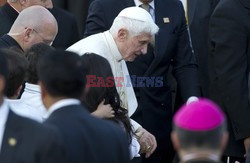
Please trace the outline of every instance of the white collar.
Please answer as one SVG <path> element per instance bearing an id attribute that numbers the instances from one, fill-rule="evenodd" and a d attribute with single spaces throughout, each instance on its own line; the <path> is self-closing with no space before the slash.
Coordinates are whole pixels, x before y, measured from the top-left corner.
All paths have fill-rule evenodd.
<path id="1" fill-rule="evenodd" d="M 66 99 L 60 100 L 55 103 L 50 107 L 45 115 L 45 118 L 47 118 L 55 111 L 63 107 L 71 105 L 79 105 L 80 103 L 81 102 L 77 99 L 70 98 Z"/>
<path id="2" fill-rule="evenodd" d="M 142 2 L 138 0 L 134 0 L 135 6 L 139 7 L 142 3 L 143 4 Z M 153 1 L 149 3 L 150 7 L 152 7 L 152 9 L 155 9 L 154 0 Z"/>
<path id="3" fill-rule="evenodd" d="M 25 85 L 25 89 L 23 90 L 30 92 L 30 91 L 34 92 L 34 91 L 38 93 L 41 93 L 40 86 L 35 84 L 33 84 L 26 82 Z"/>
<path id="4" fill-rule="evenodd" d="M 120 62 L 119 61 L 123 60 L 121 53 L 120 53 L 118 48 L 116 44 L 114 39 L 109 30 L 107 31 L 106 31 L 103 33 L 105 37 L 106 46 L 108 47 L 110 52 L 111 52 L 111 54 L 116 60 L 116 61 Z"/>
<path id="5" fill-rule="evenodd" d="M 188 154 L 184 154 L 186 155 L 182 156 L 181 161 L 183 163 L 183 162 L 187 162 L 193 160 L 205 160 L 203 159 L 209 160 L 213 162 L 220 162 L 220 156 L 216 154 L 208 153 L 204 154 L 196 153 L 190 153 Z"/>

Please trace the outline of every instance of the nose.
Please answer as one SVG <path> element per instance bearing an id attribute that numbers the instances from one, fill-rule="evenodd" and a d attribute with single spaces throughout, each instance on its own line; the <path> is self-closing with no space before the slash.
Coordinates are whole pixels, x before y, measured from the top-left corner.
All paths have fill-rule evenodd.
<path id="1" fill-rule="evenodd" d="M 147 44 L 143 46 L 141 50 L 141 51 L 144 56 L 147 52 L 148 44 Z"/>

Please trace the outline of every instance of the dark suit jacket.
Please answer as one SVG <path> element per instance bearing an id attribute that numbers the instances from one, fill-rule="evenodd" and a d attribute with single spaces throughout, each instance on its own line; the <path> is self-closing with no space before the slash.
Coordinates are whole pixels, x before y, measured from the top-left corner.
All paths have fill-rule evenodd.
<path id="1" fill-rule="evenodd" d="M 54 7 L 54 8 L 50 10 L 56 19 L 58 24 L 58 33 L 52 45 L 52 46 L 56 48 L 60 48 L 65 49 L 72 45 L 80 39 L 78 29 L 76 20 L 74 16 L 70 13 L 66 11 L 56 7 Z"/>
<path id="2" fill-rule="evenodd" d="M 63 138 L 66 149 L 68 159 L 68 163 L 101 163 L 99 162 L 108 163 L 126 163 L 129 161 L 128 148 L 128 142 L 124 132 L 122 131 L 120 127 L 100 119 L 95 118 L 89 115 L 85 108 L 80 105 L 71 105 L 59 109 L 53 112 L 50 116 L 45 122 L 46 123 L 56 126 L 59 130 Z"/>
<path id="3" fill-rule="evenodd" d="M 54 8 L 50 10 L 56 19 L 58 24 L 58 33 L 54 41 L 52 46 L 56 48 L 60 48 L 65 49 L 79 40 L 79 35 L 76 20 L 73 16 L 73 15 L 61 9 L 54 7 Z M 11 28 L 11 27 L 18 16 L 18 12 L 11 7 L 7 2 L 5 5 L 0 8 L 0 37 L 5 34 L 8 33 Z"/>
<path id="4" fill-rule="evenodd" d="M 21 47 L 17 42 L 16 40 L 9 36 L 9 35 L 6 34 L 1 37 L 0 38 L 0 48 L 5 48 L 16 47 L 16 48 L 21 50 L 22 51 L 23 51 Z"/>
<path id="5" fill-rule="evenodd" d="M 222 108 L 226 114 L 228 119 L 228 124 L 230 139 L 224 155 L 243 157 L 245 151 L 243 147 L 243 139 L 250 136 L 250 116 L 249 93 L 248 84 L 250 49 L 250 0 L 221 0 L 220 1 L 215 9 L 210 22 L 210 50 L 211 72 L 210 76 L 211 80 L 210 93 L 211 98 L 217 102 Z"/>
<path id="6" fill-rule="evenodd" d="M 53 0 L 53 5 L 66 10 L 73 14 L 76 17 L 79 31 L 80 32 L 80 36 L 83 36 L 83 32 L 85 27 L 85 22 L 87 17 L 88 9 L 89 5 L 92 0 L 72 0 Z"/>
<path id="7" fill-rule="evenodd" d="M 195 55 L 197 59 L 198 67 L 199 65 L 198 72 L 203 96 L 208 97 L 208 89 L 209 83 L 208 72 L 209 68 L 208 63 L 208 55 L 209 51 L 208 46 L 208 29 L 210 18 L 219 0 L 187 0 L 188 6 L 187 4 L 188 10 L 187 8 L 188 19 L 188 23 L 190 31 L 191 41 L 192 39 L 192 45 L 194 52 Z"/>
<path id="8" fill-rule="evenodd" d="M 1 7 L 0 10 L 0 37 L 9 32 L 10 29 L 12 25 L 16 19 L 18 15 L 18 12 L 11 7 L 7 2 L 6 4 Z"/>
<path id="9" fill-rule="evenodd" d="M 7 119 L 6 126 L 4 133 L 0 155 L 0 162 L 3 163 L 65 163 L 64 149 L 62 145 L 62 142 L 56 129 L 48 126 L 43 125 L 29 119 L 21 117 L 17 115 L 10 111 Z M 12 138 L 12 145 L 10 142 Z"/>
<path id="10" fill-rule="evenodd" d="M 171 93 L 168 81 L 166 79 L 169 66 L 172 62 L 174 69 L 174 73 L 181 91 L 183 99 L 186 100 L 191 96 L 199 96 L 200 93 L 197 76 L 197 66 L 190 45 L 184 13 L 183 7 L 180 1 L 170 0 L 155 0 L 155 21 L 160 29 L 159 33 L 155 38 L 155 49 L 149 48 L 146 56 L 140 56 L 133 62 L 127 64 L 130 74 L 143 77 L 161 77 L 162 86 L 158 87 L 134 87 L 138 102 L 139 105 L 135 113 L 132 118 L 134 119 L 150 132 L 155 135 L 158 143 L 157 151 L 160 149 L 165 155 L 169 155 L 168 150 L 171 146 L 170 135 L 172 115 L 172 106 Z M 90 6 L 87 21 L 85 35 L 90 35 L 107 30 L 110 28 L 114 19 L 122 9 L 135 5 L 133 0 L 94 0 Z M 164 23 L 163 18 L 169 18 L 170 23 Z"/>

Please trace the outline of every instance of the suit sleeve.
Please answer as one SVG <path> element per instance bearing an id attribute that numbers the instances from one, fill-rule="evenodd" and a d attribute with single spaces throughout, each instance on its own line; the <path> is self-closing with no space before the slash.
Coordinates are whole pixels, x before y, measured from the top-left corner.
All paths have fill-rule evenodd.
<path id="1" fill-rule="evenodd" d="M 105 31 L 109 29 L 109 26 L 108 28 L 106 23 L 108 21 L 104 19 L 106 18 L 104 11 L 101 9 L 105 8 L 101 6 L 102 4 L 98 1 L 93 1 L 89 7 L 88 15 L 85 28 L 84 37 L 90 36 L 90 35 L 98 33 Z"/>
<path id="2" fill-rule="evenodd" d="M 176 48 L 176 53 L 174 56 L 172 64 L 173 66 L 173 73 L 177 80 L 178 86 L 180 90 L 182 97 L 185 101 L 191 96 L 195 96 L 199 97 L 201 93 L 200 90 L 200 86 L 198 80 L 198 76 L 197 65 L 196 60 L 191 47 L 190 38 L 187 27 L 184 10 L 182 5 L 180 1 L 178 10 L 179 9 L 178 13 L 180 13 L 179 20 L 180 21 L 179 26 L 175 31 L 175 35 L 176 34 L 178 38 Z"/>
<path id="3" fill-rule="evenodd" d="M 248 73 L 247 69 L 248 65 L 247 61 L 248 57 L 247 54 L 248 44 L 247 35 L 244 24 L 246 20 L 242 20 L 240 15 L 236 15 L 233 13 L 240 13 L 242 12 L 233 11 L 234 7 L 232 9 L 225 8 L 225 6 L 221 6 L 215 9 L 214 13 L 211 18 L 210 27 L 210 53 L 212 70 L 211 77 L 211 83 L 210 94 L 211 98 L 217 102 L 221 106 L 228 116 L 228 120 L 232 125 L 235 137 L 239 140 L 250 136 L 250 118 L 249 120 L 250 111 L 248 99 Z"/>

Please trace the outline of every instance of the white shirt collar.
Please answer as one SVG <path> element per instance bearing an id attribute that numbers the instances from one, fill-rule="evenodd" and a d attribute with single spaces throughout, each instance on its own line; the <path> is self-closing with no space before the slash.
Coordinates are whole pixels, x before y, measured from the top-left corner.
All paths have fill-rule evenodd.
<path id="1" fill-rule="evenodd" d="M 24 90 L 28 92 L 34 92 L 41 93 L 40 86 L 35 84 L 27 83 L 26 81 L 25 85 L 25 89 Z"/>
<path id="2" fill-rule="evenodd" d="M 9 112 L 9 109 L 7 101 L 4 99 L 3 103 L 0 107 L 0 152 L 1 150 L 1 149 L 3 138 L 5 127 Z"/>
<path id="3" fill-rule="evenodd" d="M 139 7 L 142 3 L 143 4 L 142 2 L 138 0 L 134 0 L 135 6 Z M 149 3 L 150 7 L 152 7 L 152 9 L 155 9 L 154 0 L 153 1 Z"/>
<path id="4" fill-rule="evenodd" d="M 105 31 L 104 34 L 106 41 L 107 43 L 108 41 L 107 48 L 108 46 L 110 53 L 111 51 L 111 55 L 117 60 L 115 61 L 119 61 L 117 62 L 121 61 L 123 59 L 121 53 L 120 53 L 118 48 L 113 37 L 110 32 L 111 31 Z"/>
<path id="5" fill-rule="evenodd" d="M 45 116 L 45 118 L 47 118 L 55 111 L 63 107 L 71 105 L 79 105 L 80 103 L 81 102 L 77 99 L 70 98 L 66 99 L 65 99 L 58 101 L 51 106 L 48 110 L 48 111 Z"/>

